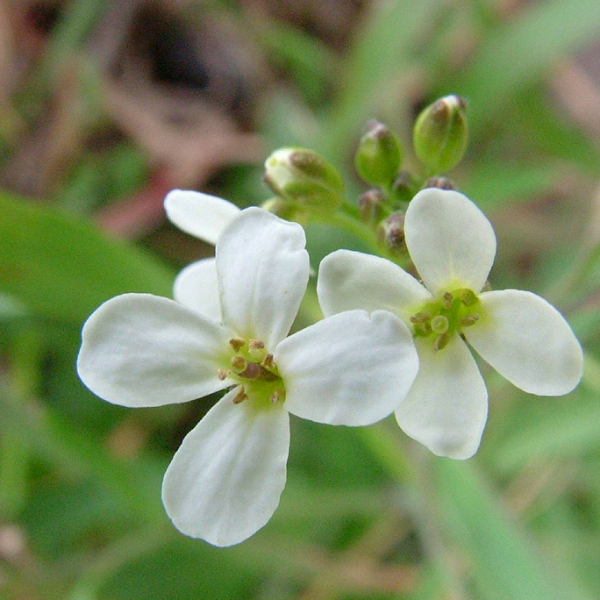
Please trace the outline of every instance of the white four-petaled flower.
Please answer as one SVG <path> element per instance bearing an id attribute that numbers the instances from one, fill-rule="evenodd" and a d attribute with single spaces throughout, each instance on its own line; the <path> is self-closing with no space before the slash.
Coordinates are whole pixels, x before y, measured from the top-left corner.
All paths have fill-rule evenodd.
<path id="1" fill-rule="evenodd" d="M 93 392 L 109 402 L 132 407 L 152 406 L 189 401 L 230 387 L 228 391 L 185 438 L 167 470 L 163 483 L 163 502 L 174 524 L 184 533 L 222 547 L 241 542 L 266 524 L 276 508 L 285 483 L 289 441 L 289 413 L 318 422 L 356 426 L 374 423 L 392 412 L 411 386 L 418 369 L 418 358 L 408 328 L 398 317 L 387 311 L 353 310 L 327 318 L 288 337 L 308 281 L 309 264 L 303 228 L 255 207 L 234 216 L 217 236 L 215 280 L 204 280 L 201 287 L 193 283 L 194 292 L 210 300 L 183 294 L 197 310 L 175 301 L 146 294 L 128 294 L 111 299 L 97 309 L 84 325 L 77 367 L 80 377 Z M 212 298 L 220 298 L 217 311 Z"/>
<path id="2" fill-rule="evenodd" d="M 165 211 L 170 221 L 183 231 L 208 243 L 215 245 L 221 233 L 230 222 L 239 215 L 240 210 L 235 204 L 215 196 L 196 191 L 175 189 L 168 193 L 164 202 Z M 177 276 L 174 283 L 174 299 L 218 321 L 221 317 L 219 297 L 218 293 L 216 264 L 214 259 L 204 259 L 192 263 L 184 268 Z M 215 289 L 215 293 L 210 294 L 206 293 L 207 288 Z"/>
<path id="3" fill-rule="evenodd" d="M 505 378 L 524 391 L 539 395 L 562 395 L 572 390 L 581 378 L 583 366 L 582 349 L 568 324 L 556 309 L 538 295 L 518 290 L 482 291 L 495 258 L 496 240 L 491 224 L 473 202 L 459 192 L 427 189 L 418 193 L 410 203 L 405 216 L 405 238 L 408 251 L 424 285 L 394 263 L 379 257 L 341 250 L 327 256 L 320 265 L 318 285 L 319 300 L 325 315 L 333 315 L 342 311 L 360 308 L 369 311 L 387 309 L 400 316 L 411 328 L 419 356 L 420 370 L 412 389 L 395 412 L 398 423 L 407 434 L 425 445 L 435 454 L 463 459 L 472 456 L 478 448 L 487 416 L 487 389 L 475 361 L 465 341 Z"/>

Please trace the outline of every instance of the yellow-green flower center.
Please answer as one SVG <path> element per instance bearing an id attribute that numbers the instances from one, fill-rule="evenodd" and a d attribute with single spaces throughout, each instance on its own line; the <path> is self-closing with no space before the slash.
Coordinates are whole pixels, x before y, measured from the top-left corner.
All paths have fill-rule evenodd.
<path id="1" fill-rule="evenodd" d="M 444 292 L 436 301 L 426 303 L 421 309 L 410 317 L 415 337 L 431 338 L 433 342 L 433 351 L 439 351 L 446 347 L 452 337 L 455 333 L 462 334 L 462 329 L 476 324 L 481 316 L 481 308 L 479 299 L 473 291 L 467 288 L 462 288 Z"/>
<path id="2" fill-rule="evenodd" d="M 232 402 L 237 404 L 249 399 L 259 402 L 277 403 L 285 401 L 285 387 L 276 365 L 273 360 L 273 355 L 266 350 L 263 341 L 253 339 L 247 340 L 240 338 L 233 338 L 228 341 L 234 352 L 230 360 L 230 368 L 226 370 L 219 370 L 218 377 L 223 380 L 227 378 L 235 381 L 240 384 Z"/>

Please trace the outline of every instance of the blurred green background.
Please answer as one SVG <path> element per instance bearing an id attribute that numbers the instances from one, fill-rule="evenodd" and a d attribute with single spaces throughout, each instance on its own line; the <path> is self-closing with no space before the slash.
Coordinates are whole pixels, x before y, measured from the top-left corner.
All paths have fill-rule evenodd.
<path id="1" fill-rule="evenodd" d="M 190 599 L 289 600 L 588 600 L 600 598 L 600 5 L 596 0 L 155 0 L 0 0 L 0 485 L 0 598 L 8 600 L 185 600 Z M 490 217 L 499 238 L 498 258 L 491 276 L 492 286 L 528 289 L 545 296 L 565 314 L 587 350 L 583 384 L 569 396 L 551 399 L 527 396 L 482 365 L 490 392 L 490 415 L 479 453 L 466 463 L 437 458 L 406 437 L 391 419 L 364 429 L 326 427 L 293 418 L 288 483 L 273 520 L 246 543 L 224 550 L 182 536 L 170 525 L 160 502 L 160 480 L 176 447 L 216 398 L 176 406 L 133 410 L 109 405 L 86 391 L 73 370 L 83 321 L 103 300 L 127 291 L 169 295 L 176 270 L 213 250 L 166 223 L 161 201 L 175 187 L 213 192 L 244 206 L 270 197 L 261 180 L 263 159 L 278 146 L 296 144 L 320 151 L 343 171 L 353 200 L 363 190 L 351 169 L 353 150 L 367 120 L 375 116 L 394 128 L 404 140 L 409 169 L 419 167 L 410 152 L 411 127 L 421 107 L 450 92 L 467 99 L 471 139 L 467 156 L 450 176 Z M 313 267 L 329 249 L 357 246 L 349 234 L 310 225 L 308 235 Z"/>

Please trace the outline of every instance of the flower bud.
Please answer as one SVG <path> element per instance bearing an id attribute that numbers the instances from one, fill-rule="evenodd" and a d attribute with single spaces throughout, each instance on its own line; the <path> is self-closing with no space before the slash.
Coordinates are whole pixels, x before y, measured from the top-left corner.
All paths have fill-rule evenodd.
<path id="1" fill-rule="evenodd" d="M 372 185 L 388 188 L 394 180 L 399 170 L 402 159 L 402 148 L 396 135 L 385 125 L 373 120 L 368 126 L 366 132 L 360 140 L 355 156 L 355 167 L 360 177 L 366 182 Z"/>
<path id="2" fill-rule="evenodd" d="M 453 181 L 447 177 L 441 176 L 435 176 L 428 179 L 423 188 L 436 188 L 446 190 L 455 190 L 456 188 Z"/>
<path id="3" fill-rule="evenodd" d="M 397 251 L 405 249 L 404 218 L 404 213 L 401 211 L 397 211 L 390 214 L 389 217 L 382 222 L 379 227 L 379 236 L 389 249 Z"/>
<path id="4" fill-rule="evenodd" d="M 312 211 L 325 212 L 334 212 L 343 201 L 343 190 L 344 186 L 342 178 L 338 171 L 327 161 L 321 156 L 312 150 L 288 148 L 275 151 L 266 159 L 264 179 L 273 192 L 283 199 Z"/>
<path id="5" fill-rule="evenodd" d="M 385 200 L 384 194 L 379 189 L 372 189 L 363 193 L 358 200 L 358 212 L 360 217 L 363 222 L 375 224 L 382 218 L 382 206 Z"/>
<path id="6" fill-rule="evenodd" d="M 404 170 L 399 172 L 392 185 L 391 194 L 394 199 L 398 201 L 408 203 L 415 195 L 418 189 L 418 185 L 409 171 Z"/>
<path id="7" fill-rule="evenodd" d="M 285 220 L 299 223 L 304 226 L 309 222 L 309 213 L 306 207 L 302 206 L 291 201 L 276 197 L 262 203 L 261 208 Z"/>
<path id="8" fill-rule="evenodd" d="M 468 136 L 465 112 L 466 105 L 463 99 L 455 95 L 450 95 L 439 99 L 424 110 L 418 117 L 414 127 L 413 138 L 415 151 L 419 159 L 433 171 L 437 173 L 447 171 L 460 162 L 466 149 Z"/>

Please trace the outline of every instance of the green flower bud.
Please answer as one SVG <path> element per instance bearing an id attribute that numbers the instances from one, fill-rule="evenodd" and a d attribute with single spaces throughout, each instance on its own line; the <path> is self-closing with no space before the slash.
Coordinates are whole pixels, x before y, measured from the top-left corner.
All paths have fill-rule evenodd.
<path id="1" fill-rule="evenodd" d="M 397 251 L 403 251 L 406 247 L 405 243 L 404 224 L 404 212 L 400 211 L 397 211 L 390 214 L 389 217 L 380 223 L 378 232 L 380 238 L 390 250 Z"/>
<path id="2" fill-rule="evenodd" d="M 409 171 L 404 170 L 399 172 L 392 185 L 391 190 L 391 194 L 394 199 L 398 201 L 408 203 L 414 196 L 418 190 L 418 185 Z"/>
<path id="3" fill-rule="evenodd" d="M 396 135 L 385 125 L 373 120 L 368 126 L 366 132 L 360 140 L 355 156 L 355 167 L 360 177 L 366 182 L 372 185 L 388 188 L 394 180 L 399 170 L 402 159 L 402 147 Z"/>
<path id="4" fill-rule="evenodd" d="M 305 149 L 286 148 L 275 151 L 266 159 L 264 179 L 273 192 L 283 199 L 298 205 L 310 211 L 323 212 L 334 212 L 343 201 L 343 179 L 337 170 L 327 161 L 314 151 Z"/>
<path id="5" fill-rule="evenodd" d="M 277 197 L 266 201 L 260 206 L 265 210 L 274 214 L 285 220 L 297 222 L 304 226 L 309 222 L 309 214 L 306 208 L 290 201 Z"/>
<path id="6" fill-rule="evenodd" d="M 467 147 L 468 135 L 465 111 L 466 106 L 463 99 L 455 95 L 450 95 L 439 99 L 424 110 L 418 117 L 414 127 L 413 138 L 415 151 L 419 159 L 435 173 L 447 171 L 460 162 Z"/>
<path id="7" fill-rule="evenodd" d="M 361 220 L 366 223 L 376 224 L 382 217 L 382 206 L 385 200 L 384 194 L 379 189 L 372 189 L 363 193 L 358 200 L 358 210 Z"/>

